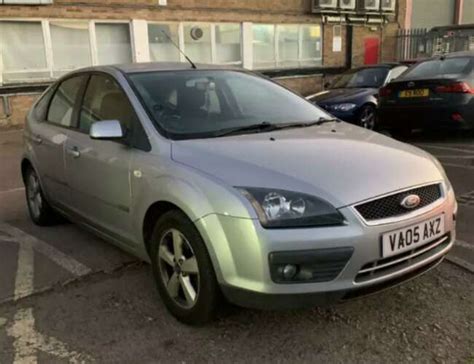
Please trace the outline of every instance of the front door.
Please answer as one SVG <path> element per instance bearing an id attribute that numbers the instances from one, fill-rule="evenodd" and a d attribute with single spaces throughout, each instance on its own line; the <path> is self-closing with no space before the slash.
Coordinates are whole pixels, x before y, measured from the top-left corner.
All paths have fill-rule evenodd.
<path id="1" fill-rule="evenodd" d="M 79 109 L 78 128 L 71 132 L 66 144 L 66 171 L 71 191 L 72 208 L 91 224 L 106 230 L 110 234 L 132 241 L 130 212 L 131 204 L 130 175 L 130 164 L 133 150 L 125 142 L 119 141 L 94 140 L 89 137 L 89 129 L 94 122 L 106 120 L 119 120 L 125 132 L 134 118 L 134 113 L 126 96 L 116 82 L 110 76 L 103 74 L 93 74 L 89 79 L 82 102 Z"/>

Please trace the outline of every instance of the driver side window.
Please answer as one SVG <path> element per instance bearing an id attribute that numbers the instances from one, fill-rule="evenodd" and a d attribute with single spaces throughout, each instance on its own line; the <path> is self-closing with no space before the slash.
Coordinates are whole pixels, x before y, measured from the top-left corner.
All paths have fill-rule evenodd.
<path id="1" fill-rule="evenodd" d="M 134 124 L 136 119 L 135 114 L 129 102 L 127 97 L 121 89 L 113 79 L 109 77 L 100 75 L 92 75 L 88 83 L 80 111 L 79 122 L 79 130 L 85 133 L 89 133 L 90 127 L 94 122 L 108 120 L 118 120 L 121 124 L 124 131 L 129 131 Z"/>

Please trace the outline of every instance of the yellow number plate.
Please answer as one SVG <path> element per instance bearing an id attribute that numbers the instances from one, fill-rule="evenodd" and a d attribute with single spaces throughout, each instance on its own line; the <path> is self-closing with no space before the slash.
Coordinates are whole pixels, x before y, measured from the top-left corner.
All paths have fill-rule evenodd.
<path id="1" fill-rule="evenodd" d="M 404 90 L 399 93 L 400 98 L 407 98 L 424 97 L 428 97 L 429 95 L 429 89 L 415 89 L 413 90 Z"/>

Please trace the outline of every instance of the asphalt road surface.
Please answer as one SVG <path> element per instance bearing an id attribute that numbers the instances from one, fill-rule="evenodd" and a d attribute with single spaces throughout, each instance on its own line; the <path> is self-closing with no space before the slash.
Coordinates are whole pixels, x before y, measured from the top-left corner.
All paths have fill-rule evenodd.
<path id="1" fill-rule="evenodd" d="M 21 133 L 17 131 L 0 132 L 0 363 L 39 363 L 96 362 L 100 363 L 205 362 L 280 362 L 289 361 L 312 362 L 451 362 L 474 363 L 474 288 L 473 284 L 474 242 L 474 135 L 416 136 L 408 140 L 436 155 L 442 161 L 458 195 L 460 206 L 458 225 L 458 241 L 449 258 L 436 269 L 409 283 L 374 296 L 332 307 L 290 312 L 265 312 L 231 308 L 216 322 L 201 328 L 191 328 L 178 323 L 166 312 L 155 290 L 148 266 L 71 224 L 45 228 L 36 227 L 28 219 L 24 198 L 24 192 L 18 168 L 21 152 Z"/>

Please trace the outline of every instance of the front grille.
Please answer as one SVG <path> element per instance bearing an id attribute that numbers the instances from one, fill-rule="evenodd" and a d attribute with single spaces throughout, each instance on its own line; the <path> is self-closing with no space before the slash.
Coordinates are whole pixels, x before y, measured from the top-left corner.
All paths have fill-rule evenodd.
<path id="1" fill-rule="evenodd" d="M 394 287 L 402 283 L 410 280 L 418 276 L 427 272 L 433 268 L 440 264 L 444 257 L 441 257 L 405 275 L 392 279 L 378 283 L 363 287 L 354 289 L 350 291 L 343 296 L 342 300 L 349 300 L 370 295 L 380 291 Z"/>
<path id="2" fill-rule="evenodd" d="M 437 200 L 441 198 L 441 184 L 434 184 L 427 186 L 417 188 L 388 196 L 362 204 L 355 206 L 356 209 L 359 213 L 366 221 L 370 221 L 400 216 L 427 206 L 433 203 Z M 422 201 L 420 203 L 416 208 L 408 210 L 401 205 L 402 200 L 406 197 L 413 194 L 418 195 Z"/>
<path id="3" fill-rule="evenodd" d="M 446 234 L 446 235 L 420 247 L 411 250 L 391 257 L 381 259 L 365 264 L 361 269 L 355 278 L 355 282 L 358 283 L 366 282 L 383 276 L 391 274 L 399 270 L 410 266 L 426 259 L 445 249 L 450 243 L 450 234 Z"/>

